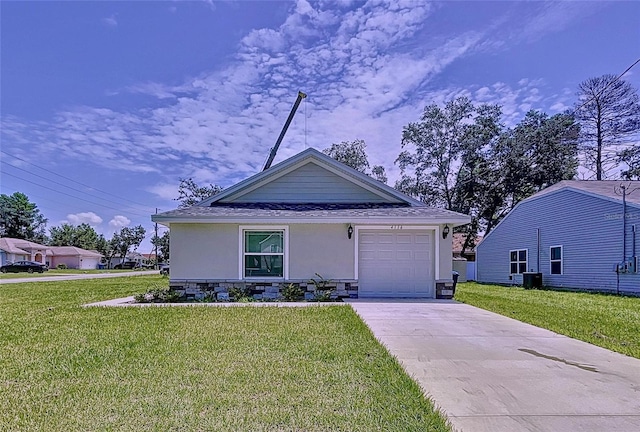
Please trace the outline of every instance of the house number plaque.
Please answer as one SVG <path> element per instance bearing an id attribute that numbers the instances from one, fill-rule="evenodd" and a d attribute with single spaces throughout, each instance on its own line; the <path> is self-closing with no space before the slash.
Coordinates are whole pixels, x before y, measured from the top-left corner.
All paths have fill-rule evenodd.
<path id="1" fill-rule="evenodd" d="M 398 230 L 404 229 L 402 225 L 393 225 L 392 224 L 391 229 Z"/>

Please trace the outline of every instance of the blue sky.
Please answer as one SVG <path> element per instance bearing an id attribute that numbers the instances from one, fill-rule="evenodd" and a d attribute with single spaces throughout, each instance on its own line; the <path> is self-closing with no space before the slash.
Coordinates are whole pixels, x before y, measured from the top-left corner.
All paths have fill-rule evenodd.
<path id="1" fill-rule="evenodd" d="M 385 165 L 392 184 L 399 172 L 393 163 L 399 152 L 402 126 L 418 119 L 424 106 L 465 94 L 477 102 L 502 103 L 506 122 L 516 123 L 529 108 L 554 114 L 574 105 L 576 86 L 585 79 L 607 73 L 619 74 L 640 56 L 640 2 L 335 1 L 299 2 L 261 1 L 14 2 L 0 1 L 1 37 L 1 193 L 25 192 L 55 227 L 62 222 L 89 223 L 108 236 L 121 226 L 141 224 L 151 231 L 150 214 L 158 207 L 162 212 L 174 208 L 179 177 L 192 177 L 198 182 L 228 186 L 260 170 L 300 89 L 308 94 L 292 124 L 276 158 L 276 163 L 310 146 L 321 149 L 344 140 L 365 139 L 371 163 Z M 640 88 L 640 69 L 635 68 L 624 78 Z"/>

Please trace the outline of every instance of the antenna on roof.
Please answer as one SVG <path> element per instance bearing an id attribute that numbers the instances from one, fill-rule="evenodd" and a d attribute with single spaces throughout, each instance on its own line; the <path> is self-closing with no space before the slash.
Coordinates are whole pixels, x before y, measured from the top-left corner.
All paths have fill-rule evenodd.
<path id="1" fill-rule="evenodd" d="M 299 91 L 295 102 L 288 117 L 278 138 L 275 144 L 271 149 L 269 156 L 264 166 L 263 171 L 264 171 L 271 167 L 271 165 L 276 155 L 278 149 L 296 112 L 302 100 L 308 96 L 304 93 Z"/>

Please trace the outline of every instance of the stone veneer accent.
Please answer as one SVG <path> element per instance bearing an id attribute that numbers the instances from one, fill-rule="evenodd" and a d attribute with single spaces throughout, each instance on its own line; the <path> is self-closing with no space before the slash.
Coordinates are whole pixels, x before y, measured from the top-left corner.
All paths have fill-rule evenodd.
<path id="1" fill-rule="evenodd" d="M 281 289 L 292 283 L 302 288 L 305 300 L 313 300 L 315 296 L 316 286 L 307 280 L 292 280 L 277 282 L 270 280 L 253 280 L 249 281 L 227 280 L 181 280 L 171 279 L 169 285 L 171 290 L 175 291 L 188 300 L 203 300 L 207 295 L 214 296 L 216 301 L 229 301 L 229 290 L 234 287 L 249 291 L 255 300 L 278 300 L 282 298 Z M 358 280 L 330 280 L 326 285 L 326 289 L 333 289 L 332 299 L 350 298 L 358 298 Z"/>

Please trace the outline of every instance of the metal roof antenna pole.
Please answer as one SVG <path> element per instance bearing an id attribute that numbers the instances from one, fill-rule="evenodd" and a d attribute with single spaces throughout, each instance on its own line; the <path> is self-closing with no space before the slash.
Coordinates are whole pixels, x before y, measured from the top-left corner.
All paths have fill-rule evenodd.
<path id="1" fill-rule="evenodd" d="M 302 100 L 308 96 L 304 93 L 299 90 L 296 100 L 288 117 L 278 138 L 273 148 L 272 148 L 268 158 L 262 171 L 264 171 L 270 168 L 276 155 L 278 149 L 282 141 L 293 118 Z"/>

